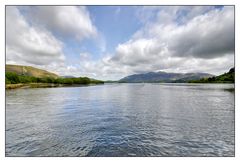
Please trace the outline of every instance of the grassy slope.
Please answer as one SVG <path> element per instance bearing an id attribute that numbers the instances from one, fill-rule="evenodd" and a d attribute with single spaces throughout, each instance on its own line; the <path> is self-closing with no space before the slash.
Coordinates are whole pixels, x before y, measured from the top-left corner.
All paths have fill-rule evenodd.
<path id="1" fill-rule="evenodd" d="M 6 65 L 6 72 L 14 72 L 18 74 L 19 75 L 33 76 L 36 77 L 40 78 L 47 77 L 58 78 L 59 76 L 53 73 L 49 72 L 45 70 L 38 69 L 30 66 L 13 65 Z"/>
<path id="2" fill-rule="evenodd" d="M 221 75 L 217 76 L 216 79 L 218 81 L 226 81 L 233 82 L 234 84 L 235 73 L 235 69 L 233 68 L 231 69 L 230 70 L 230 71 Z"/>
<path id="3" fill-rule="evenodd" d="M 27 88 L 36 88 L 53 87 L 72 86 L 76 86 L 98 84 L 104 84 L 104 82 L 99 80 L 94 79 L 85 77 L 71 78 L 63 78 L 53 73 L 43 70 L 28 66 L 10 65 L 6 65 L 6 72 L 5 77 L 6 85 L 6 89 Z"/>

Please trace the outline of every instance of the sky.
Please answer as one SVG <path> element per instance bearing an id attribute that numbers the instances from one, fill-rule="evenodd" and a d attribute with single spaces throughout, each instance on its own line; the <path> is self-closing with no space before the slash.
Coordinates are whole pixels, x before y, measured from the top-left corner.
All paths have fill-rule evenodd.
<path id="1" fill-rule="evenodd" d="M 73 76 L 77 77 L 84 76 L 104 80 L 117 80 L 129 75 L 141 73 L 154 72 L 160 71 L 181 73 L 194 72 L 205 72 L 218 75 L 228 71 L 232 67 L 234 67 L 234 51 L 235 47 L 234 26 L 234 6 L 6 6 L 6 63 L 11 64 L 32 66 L 50 71 L 62 76 Z"/>

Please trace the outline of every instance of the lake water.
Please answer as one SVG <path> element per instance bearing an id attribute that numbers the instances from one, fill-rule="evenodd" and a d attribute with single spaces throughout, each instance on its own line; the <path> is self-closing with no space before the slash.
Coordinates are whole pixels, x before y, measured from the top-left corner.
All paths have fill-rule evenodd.
<path id="1" fill-rule="evenodd" d="M 77 87 L 26 89 L 6 90 L 6 156 L 234 156 L 235 137 L 234 136 L 234 84 L 146 84 L 108 84 L 95 86 Z"/>

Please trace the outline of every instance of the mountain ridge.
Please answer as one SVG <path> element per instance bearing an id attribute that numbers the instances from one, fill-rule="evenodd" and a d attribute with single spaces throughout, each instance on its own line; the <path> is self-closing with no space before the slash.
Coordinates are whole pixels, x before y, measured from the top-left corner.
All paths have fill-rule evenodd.
<path id="1" fill-rule="evenodd" d="M 135 83 L 142 82 L 179 82 L 186 82 L 192 80 L 197 80 L 202 78 L 206 78 L 213 77 L 214 75 L 207 73 L 168 73 L 163 71 L 160 71 L 156 72 L 150 72 L 138 74 L 135 74 L 127 76 L 119 80 L 119 82 Z"/>

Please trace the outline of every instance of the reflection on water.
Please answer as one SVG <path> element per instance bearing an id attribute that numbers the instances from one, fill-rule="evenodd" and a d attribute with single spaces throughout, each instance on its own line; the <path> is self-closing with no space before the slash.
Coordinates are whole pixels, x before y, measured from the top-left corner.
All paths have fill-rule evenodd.
<path id="1" fill-rule="evenodd" d="M 226 88 L 223 90 L 234 93 L 235 92 L 235 88 Z"/>
<path id="2" fill-rule="evenodd" d="M 63 88 L 23 89 L 6 91 L 6 156 L 234 156 L 234 90 L 234 85 L 230 84 L 105 84 L 107 85 L 85 87 Z"/>

